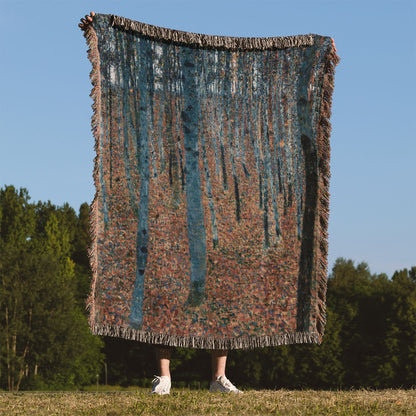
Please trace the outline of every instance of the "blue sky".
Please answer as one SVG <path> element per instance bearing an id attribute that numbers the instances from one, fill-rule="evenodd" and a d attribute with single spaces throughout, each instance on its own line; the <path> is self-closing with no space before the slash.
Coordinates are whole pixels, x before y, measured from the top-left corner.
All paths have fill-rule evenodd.
<path id="1" fill-rule="evenodd" d="M 201 33 L 237 36 L 280 36 L 313 33 L 334 37 L 341 60 L 336 72 L 332 111 L 331 166 L 332 170 L 329 233 L 329 270 L 338 256 L 367 262 L 372 272 L 392 274 L 395 270 L 416 265 L 416 124 L 415 85 L 416 44 L 414 32 L 416 17 L 416 3 L 412 0 L 382 1 L 352 0 L 250 0 L 138 0 L 132 1 L 0 0 L 0 186 L 10 185 L 27 188 L 33 200 L 50 201 L 58 206 L 66 202 L 77 210 L 82 202 L 91 202 L 94 194 L 92 175 L 94 152 L 90 128 L 91 108 L 89 72 L 91 68 L 87 58 L 85 40 L 77 25 L 81 17 L 91 11 L 115 14 L 155 25 Z"/>

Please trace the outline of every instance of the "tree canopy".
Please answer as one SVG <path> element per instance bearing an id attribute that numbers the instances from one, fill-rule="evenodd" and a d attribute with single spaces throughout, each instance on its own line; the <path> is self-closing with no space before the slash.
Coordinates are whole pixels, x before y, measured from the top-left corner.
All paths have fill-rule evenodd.
<path id="1" fill-rule="evenodd" d="M 83 216 L 78 217 L 68 205 L 57 207 L 49 203 L 31 203 L 27 189 L 16 190 L 12 185 L 0 190 L 0 282 L 0 343 L 1 387 L 16 391 L 20 388 L 57 388 L 72 387 L 92 383 L 103 362 L 102 340 L 90 334 L 85 315 L 85 282 L 87 273 L 84 259 L 79 255 L 80 248 L 86 249 L 85 233 L 80 233 Z"/>

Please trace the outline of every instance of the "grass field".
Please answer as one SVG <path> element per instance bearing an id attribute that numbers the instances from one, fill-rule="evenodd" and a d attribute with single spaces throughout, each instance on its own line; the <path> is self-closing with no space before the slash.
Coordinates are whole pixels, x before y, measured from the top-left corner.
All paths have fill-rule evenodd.
<path id="1" fill-rule="evenodd" d="M 211 394 L 205 390 L 189 390 L 185 389 L 172 391 L 170 396 L 158 396 L 149 394 L 148 390 L 136 389 L 132 391 L 82 392 L 36 392 L 0 393 L 0 415 L 34 415 L 38 416 L 65 415 L 100 415 L 111 416 L 134 415 L 237 415 L 334 415 L 416 415 L 416 390 L 382 390 L 320 391 L 306 390 L 302 391 L 284 390 L 246 391 L 243 395 L 225 394 Z"/>

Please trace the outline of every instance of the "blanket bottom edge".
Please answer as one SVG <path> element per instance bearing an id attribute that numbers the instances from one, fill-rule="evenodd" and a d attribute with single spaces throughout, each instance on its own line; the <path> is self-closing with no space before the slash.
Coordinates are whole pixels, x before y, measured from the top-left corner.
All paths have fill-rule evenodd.
<path id="1" fill-rule="evenodd" d="M 116 337 L 140 342 L 173 347 L 193 348 L 202 349 L 249 349 L 303 343 L 310 343 L 321 344 L 321 338 L 317 332 L 289 332 L 267 336 L 251 336 L 231 337 L 227 338 L 223 337 L 211 337 L 181 336 L 142 330 L 118 325 L 94 324 L 89 326 L 93 335 Z"/>

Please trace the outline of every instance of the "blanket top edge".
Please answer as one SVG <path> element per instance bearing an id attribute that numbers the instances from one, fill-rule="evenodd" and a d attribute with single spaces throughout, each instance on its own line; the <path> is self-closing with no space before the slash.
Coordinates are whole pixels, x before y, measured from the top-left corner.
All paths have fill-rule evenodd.
<path id="1" fill-rule="evenodd" d="M 230 50 L 253 50 L 282 49 L 294 47 L 310 46 L 314 45 L 314 37 L 319 35 L 310 34 L 274 37 L 237 37 L 196 33 L 161 27 L 110 14 L 111 15 L 101 15 L 108 17 L 110 26 L 141 35 L 159 41 L 191 46 L 198 48 L 214 48 Z"/>

